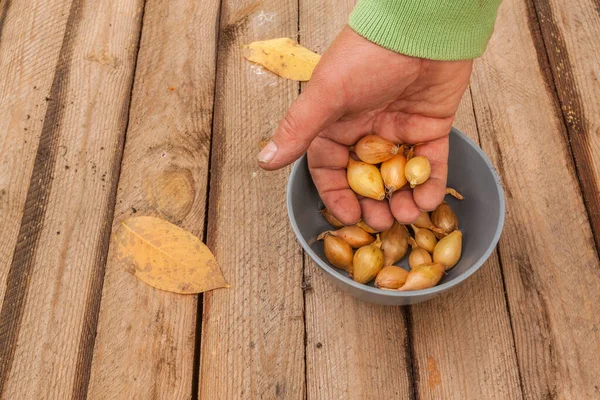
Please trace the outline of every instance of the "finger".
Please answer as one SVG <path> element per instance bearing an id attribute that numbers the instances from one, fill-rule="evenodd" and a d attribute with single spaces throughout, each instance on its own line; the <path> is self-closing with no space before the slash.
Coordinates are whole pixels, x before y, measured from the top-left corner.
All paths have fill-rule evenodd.
<path id="1" fill-rule="evenodd" d="M 368 198 L 361 198 L 359 201 L 362 214 L 362 218 L 367 225 L 378 231 L 383 231 L 389 229 L 393 224 L 394 218 L 391 212 L 387 201 L 379 201 Z"/>
<path id="2" fill-rule="evenodd" d="M 375 119 L 373 127 L 374 131 L 383 137 L 396 143 L 402 143 L 415 144 L 435 140 L 448 135 L 451 129 L 453 117 L 443 118 L 431 118 L 416 114 L 408 114 L 400 112 L 383 112 Z"/>
<path id="3" fill-rule="evenodd" d="M 416 186 L 413 190 L 413 197 L 416 204 L 421 210 L 428 211 L 434 210 L 444 199 L 447 179 L 448 169 L 449 137 L 444 137 L 415 147 L 415 155 L 425 156 L 429 159 L 431 166 L 431 173 L 429 179 L 421 185 Z"/>
<path id="4" fill-rule="evenodd" d="M 269 170 L 278 169 L 291 163 L 297 159 L 306 151 L 313 140 L 327 125 L 336 120 L 342 115 L 342 104 L 340 91 L 333 86 L 317 76 L 313 75 L 313 77 L 305 89 L 292 104 L 284 118 L 280 122 L 271 141 L 262 149 L 258 156 L 259 165 L 263 168 Z"/>
<path id="5" fill-rule="evenodd" d="M 348 185 L 346 173 L 346 168 L 348 161 L 349 152 L 347 147 L 319 136 L 313 142 L 309 148 L 307 156 L 309 168 L 314 183 L 324 204 L 340 222 L 346 225 L 351 225 L 357 223 L 361 216 L 361 210 L 357 197 Z"/>
<path id="6" fill-rule="evenodd" d="M 421 213 L 421 210 L 417 206 L 413 199 L 412 190 L 403 190 L 395 192 L 389 202 L 391 211 L 397 221 L 402 224 L 410 224 L 417 220 Z"/>

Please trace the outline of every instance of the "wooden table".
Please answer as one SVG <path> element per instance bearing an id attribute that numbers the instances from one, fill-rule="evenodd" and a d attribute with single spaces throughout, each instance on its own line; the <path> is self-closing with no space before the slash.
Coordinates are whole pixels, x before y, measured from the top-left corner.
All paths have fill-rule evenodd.
<path id="1" fill-rule="evenodd" d="M 434 399 L 600 399 L 600 73 L 600 15 L 597 0 L 505 0 L 499 12 L 495 34 L 484 57 L 476 61 L 470 89 L 463 99 L 455 125 L 480 143 L 501 174 L 507 201 L 506 225 L 499 246 L 483 268 L 465 284 L 436 300 L 410 307 L 382 307 L 361 303 L 337 290 L 301 250 L 288 223 L 284 198 L 288 169 L 268 174 L 259 169 L 255 159 L 261 140 L 268 138 L 301 87 L 252 66 L 240 56 L 240 44 L 288 35 L 321 54 L 347 20 L 354 1 L 112 0 L 0 0 L 0 383 L 2 399 L 81 398 L 102 399 L 197 398 Z M 164 217 L 207 241 L 233 288 L 195 296 L 180 296 L 151 289 L 126 272 L 111 253 L 110 236 L 121 220 L 134 214 Z"/>

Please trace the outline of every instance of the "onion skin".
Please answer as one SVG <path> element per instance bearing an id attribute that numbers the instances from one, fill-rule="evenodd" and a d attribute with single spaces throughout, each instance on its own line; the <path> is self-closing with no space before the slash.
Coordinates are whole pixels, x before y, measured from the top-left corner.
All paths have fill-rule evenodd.
<path id="1" fill-rule="evenodd" d="M 431 221 L 442 233 L 446 235 L 454 231 L 458 228 L 459 221 L 456 215 L 451 208 L 446 202 L 442 202 L 431 214 Z"/>
<path id="2" fill-rule="evenodd" d="M 354 192 L 360 195 L 380 201 L 385 199 L 385 190 L 382 178 L 380 173 L 376 166 L 359 161 L 355 161 L 350 157 L 347 169 L 347 178 L 349 185 Z"/>
<path id="3" fill-rule="evenodd" d="M 462 251 L 462 231 L 456 230 L 440 240 L 435 247 L 433 254 L 433 258 L 434 262 L 443 264 L 446 268 L 448 270 L 455 266 L 460 259 Z"/>
<path id="4" fill-rule="evenodd" d="M 420 217 L 419 215 L 418 219 L 412 224 L 420 228 L 425 228 L 430 230 L 433 232 L 438 233 L 442 233 L 440 229 L 435 226 L 434 225 L 431 220 L 428 212 L 424 211 L 422 211 Z"/>
<path id="5" fill-rule="evenodd" d="M 376 287 L 384 289 L 397 289 L 403 285 L 406 281 L 409 272 L 400 267 L 394 266 L 386 266 L 380 270 L 376 277 L 375 284 Z"/>
<path id="6" fill-rule="evenodd" d="M 378 231 L 377 231 L 368 225 L 362 220 L 355 225 L 358 227 L 359 227 L 367 232 L 371 234 L 375 234 L 380 232 Z"/>
<path id="7" fill-rule="evenodd" d="M 353 270 L 353 251 L 350 245 L 343 240 L 333 235 L 327 234 L 324 238 L 324 245 L 325 255 L 330 264 L 338 268 L 345 270 L 351 275 Z"/>
<path id="8" fill-rule="evenodd" d="M 365 231 L 359 227 L 355 226 L 347 226 L 334 231 L 328 231 L 321 234 L 317 239 L 320 240 L 324 238 L 328 234 L 335 236 L 345 241 L 352 247 L 356 249 L 370 244 L 374 242 L 375 238 Z"/>
<path id="9" fill-rule="evenodd" d="M 363 137 L 356 144 L 353 149 L 353 150 L 361 161 L 370 164 L 378 164 L 386 161 L 398 153 L 399 146 L 388 140 L 378 135 L 371 134 Z"/>
<path id="10" fill-rule="evenodd" d="M 399 291 L 409 291 L 426 289 L 433 287 L 438 284 L 445 272 L 445 266 L 439 263 L 432 263 L 428 264 L 424 264 L 416 267 L 409 272 L 405 284 L 397 290 Z"/>
<path id="11" fill-rule="evenodd" d="M 387 196 L 389 198 L 391 197 L 392 193 L 401 188 L 408 183 L 405 176 L 405 166 L 407 162 L 406 158 L 402 154 L 398 154 L 381 164 L 380 169 L 381 175 L 384 183 Z"/>
<path id="12" fill-rule="evenodd" d="M 431 255 L 424 249 L 418 246 L 417 242 L 413 238 L 409 238 L 409 242 L 412 248 L 408 260 L 410 268 L 413 269 L 416 267 L 424 264 L 428 264 L 433 262 Z"/>
<path id="13" fill-rule="evenodd" d="M 406 227 L 395 221 L 391 228 L 381 233 L 381 247 L 384 257 L 384 266 L 390 266 L 392 265 L 404 257 L 408 249 L 408 240 L 410 236 Z"/>
<path id="14" fill-rule="evenodd" d="M 379 247 L 378 242 L 370 245 L 362 247 L 356 251 L 353 260 L 353 272 L 352 277 L 356 282 L 366 284 L 375 278 L 383 266 L 383 254 Z"/>
<path id="15" fill-rule="evenodd" d="M 410 159 L 409 159 L 405 167 L 405 175 L 407 180 L 410 184 L 410 187 L 413 188 L 418 185 L 422 184 L 428 180 L 431 172 L 431 166 L 429 160 L 424 156 L 416 156 Z"/>
<path id="16" fill-rule="evenodd" d="M 345 225 L 340 222 L 327 208 L 321 209 L 321 213 L 327 222 L 333 227 L 338 229 L 344 227 Z"/>
<path id="17" fill-rule="evenodd" d="M 419 228 L 414 225 L 410 225 L 413 229 L 415 234 L 414 238 L 419 247 L 423 248 L 431 254 L 432 254 L 437 243 L 437 239 L 435 235 L 429 230 L 425 228 Z"/>

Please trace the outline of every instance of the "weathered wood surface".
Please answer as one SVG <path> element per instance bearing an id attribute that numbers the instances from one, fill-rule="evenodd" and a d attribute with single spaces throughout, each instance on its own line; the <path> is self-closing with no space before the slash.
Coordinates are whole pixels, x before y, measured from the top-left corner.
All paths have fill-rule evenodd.
<path id="1" fill-rule="evenodd" d="M 271 173 L 260 170 L 256 158 L 261 140 L 269 138 L 286 110 L 298 93 L 298 83 L 281 79 L 245 61 L 240 54 L 241 45 L 255 40 L 286 36 L 295 38 L 297 34 L 297 2 L 268 0 L 261 2 L 224 0 L 221 6 L 213 141 L 211 159 L 210 202 L 208 217 L 207 243 L 219 261 L 224 274 L 233 288 L 206 293 L 204 297 L 199 395 L 203 399 L 248 398 L 303 398 L 305 390 L 304 343 L 304 321 L 302 287 L 302 252 L 292 232 L 287 216 L 285 201 L 285 187 L 289 169 Z"/>
<path id="2" fill-rule="evenodd" d="M 484 57 L 476 62 L 472 79 L 473 99 L 482 146 L 497 167 L 502 179 L 507 200 L 507 218 L 499 249 L 525 398 L 595 398 L 599 396 L 600 369 L 597 362 L 600 351 L 600 332 L 597 305 L 600 301 L 600 280 L 598 256 L 573 165 L 560 108 L 547 73 L 547 58 L 535 51 L 540 39 L 535 18 L 526 2 L 509 0 L 500 7 L 495 34 Z"/>
<path id="3" fill-rule="evenodd" d="M 425 303 L 411 306 L 411 339 L 414 355 L 417 398 L 440 399 L 466 398 L 473 399 L 514 399 L 522 397 L 513 338 L 507 308 L 498 256 L 495 252 L 477 273 L 456 289 Z M 467 90 L 460 105 L 454 125 L 478 144 L 478 129 L 475 119 L 470 91 Z"/>
<path id="4" fill-rule="evenodd" d="M 399 307 L 386 307 L 363 303 L 337 288 L 310 258 L 305 254 L 305 294 L 307 393 L 310 399 L 328 398 L 379 399 L 409 398 L 413 392 L 412 374 L 405 310 Z M 322 54 L 345 24 L 354 5 L 354 1 L 333 1 L 325 3 L 318 0 L 300 1 L 300 43 L 310 49 Z M 325 15 L 329 15 L 327 24 L 322 22 Z"/>
<path id="5" fill-rule="evenodd" d="M 136 0 L 115 2 L 73 2 L 68 6 L 59 3 L 35 11 L 35 19 L 54 18 L 60 23 L 66 15 L 66 27 L 49 29 L 61 43 L 51 85 L 46 77 L 41 82 L 47 104 L 26 198 L 18 239 L 8 274 L 4 299 L 0 313 L 0 393 L 3 398 L 13 399 L 78 397 L 84 393 L 88 382 L 99 300 L 108 245 L 116 189 L 135 63 L 143 2 Z M 34 42 L 46 34 L 36 25 Z M 48 63 L 56 58 L 54 47 L 49 46 Z M 13 21 L 13 10 L 9 3 L 6 23 Z M 9 39 L 3 29 L 2 43 Z M 64 36 L 60 38 L 59 30 L 64 30 Z M 21 17 L 28 18 L 26 14 L 26 8 Z M 34 104 L 20 104 L 28 108 Z M 15 104 L 18 113 L 23 111 Z"/>
<path id="6" fill-rule="evenodd" d="M 188 230 L 200 238 L 204 236 L 216 54 L 216 29 L 218 21 L 219 1 L 147 0 L 145 10 L 128 128 L 112 232 L 118 229 L 122 220 L 134 214 L 160 216 Z M 133 277 L 116 259 L 111 250 L 107 264 L 89 390 L 89 398 L 191 398 L 193 388 L 198 297 L 177 295 L 156 290 Z"/>
<path id="7" fill-rule="evenodd" d="M 586 0 L 571 3 L 554 0 L 546 1 L 534 0 L 529 9 L 529 25 L 536 30 L 536 19 L 539 24 L 543 37 L 543 41 L 536 37 L 536 49 L 538 56 L 543 60 L 547 54 L 549 62 L 546 72 L 549 86 L 556 85 L 560 106 L 576 165 L 576 170 L 583 192 L 584 199 L 595 236 L 596 245 L 600 250 L 600 39 L 600 6 L 598 1 Z"/>
<path id="8" fill-rule="evenodd" d="M 129 0 L 119 2 L 0 0 L 0 381 L 0 398 L 128 398 L 341 398 L 599 398 L 600 317 L 596 311 L 600 296 L 598 248 L 600 244 L 600 97 L 598 45 L 600 18 L 594 0 L 569 3 L 552 0 L 504 0 L 487 54 L 475 63 L 471 92 L 464 97 L 454 125 L 477 138 L 501 174 L 507 197 L 506 227 L 496 254 L 467 282 L 446 295 L 408 309 L 379 307 L 361 303 L 336 289 L 300 249 L 289 227 L 284 200 L 288 169 L 271 174 L 259 170 L 255 157 L 261 141 L 268 138 L 300 88 L 242 60 L 239 45 L 256 40 L 287 36 L 322 54 L 347 19 L 354 0 L 305 1 Z M 202 310 L 196 296 L 178 296 L 151 289 L 126 273 L 109 252 L 109 236 L 123 219 L 135 213 L 161 216 L 206 239 L 233 288 L 205 294 Z"/>

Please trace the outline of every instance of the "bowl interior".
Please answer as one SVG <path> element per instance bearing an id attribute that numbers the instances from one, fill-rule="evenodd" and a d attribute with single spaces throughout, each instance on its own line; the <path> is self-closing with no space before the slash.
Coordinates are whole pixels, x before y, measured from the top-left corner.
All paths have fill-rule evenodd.
<path id="1" fill-rule="evenodd" d="M 345 272 L 329 265 L 324 255 L 323 242 L 315 239 L 321 232 L 332 229 L 319 212 L 323 205 L 309 173 L 305 156 L 297 162 L 293 169 L 288 188 L 288 208 L 291 221 L 301 244 L 313 259 L 329 274 L 354 286 L 362 286 L 365 290 L 391 296 L 408 296 L 442 291 L 458 283 L 474 273 L 489 256 L 497 243 L 504 222 L 504 205 L 503 192 L 497 175 L 481 149 L 463 134 L 453 128 L 450 137 L 450 148 L 448 186 L 456 189 L 466 198 L 460 201 L 449 195 L 445 198 L 459 218 L 459 228 L 463 233 L 463 247 L 461 259 L 457 265 L 449 271 L 436 287 L 415 292 L 394 292 L 377 289 L 372 283 L 367 286 L 355 283 Z M 408 256 L 396 264 L 408 269 Z"/>

